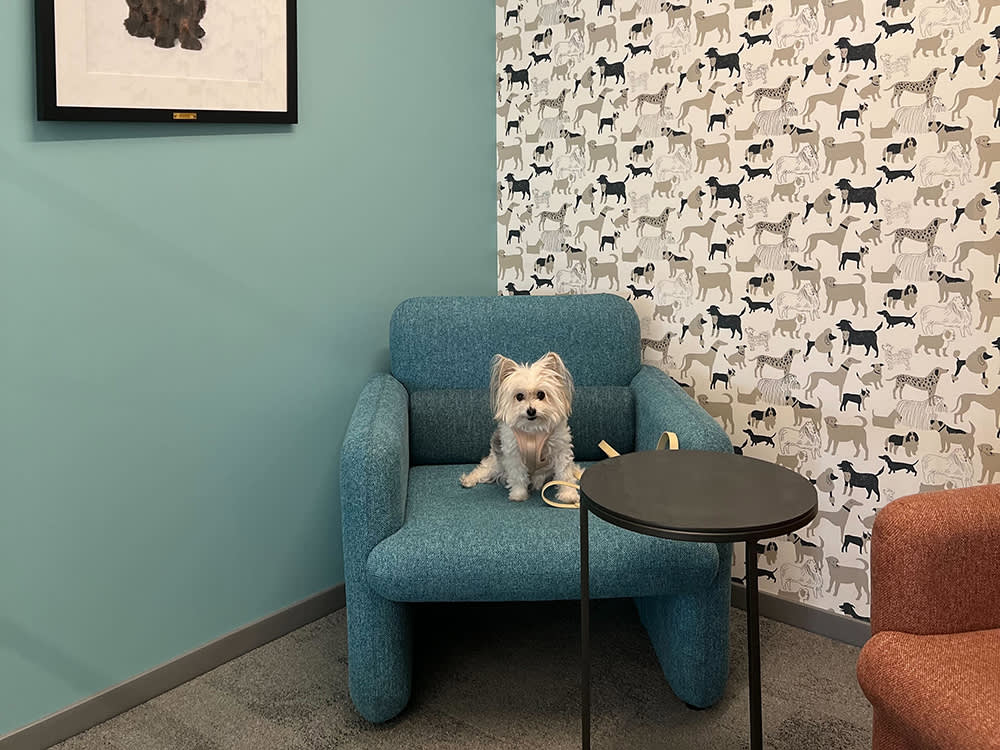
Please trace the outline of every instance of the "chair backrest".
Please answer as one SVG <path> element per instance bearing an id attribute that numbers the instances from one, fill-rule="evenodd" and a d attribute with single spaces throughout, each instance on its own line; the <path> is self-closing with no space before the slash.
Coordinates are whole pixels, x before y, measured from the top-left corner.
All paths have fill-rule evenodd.
<path id="1" fill-rule="evenodd" d="M 390 358 L 392 375 L 402 382 L 410 394 L 411 462 L 415 464 L 477 462 L 487 451 L 494 424 L 489 407 L 488 390 L 491 360 L 498 353 L 520 362 L 532 362 L 550 350 L 559 353 L 573 376 L 577 391 L 570 423 L 579 460 L 592 460 L 602 456 L 596 445 L 603 438 L 623 453 L 634 449 L 634 408 L 629 384 L 640 368 L 639 322 L 632 306 L 618 296 L 600 294 L 562 297 L 426 297 L 406 300 L 395 309 L 390 326 Z"/>

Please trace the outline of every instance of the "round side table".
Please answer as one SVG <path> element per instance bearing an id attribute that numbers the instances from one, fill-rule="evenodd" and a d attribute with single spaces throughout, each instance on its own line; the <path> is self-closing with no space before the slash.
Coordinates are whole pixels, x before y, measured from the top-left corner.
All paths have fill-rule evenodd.
<path id="1" fill-rule="evenodd" d="M 746 599 L 751 750 L 763 749 L 761 704 L 758 587 L 756 541 L 791 533 L 812 521 L 818 511 L 815 487 L 803 476 L 772 463 L 738 455 L 713 452 L 685 451 L 644 451 L 607 459 L 586 469 L 581 480 L 580 524 L 582 676 L 582 748 L 590 749 L 589 543 L 588 514 L 593 513 L 604 521 L 639 533 L 681 541 L 746 543 Z"/>

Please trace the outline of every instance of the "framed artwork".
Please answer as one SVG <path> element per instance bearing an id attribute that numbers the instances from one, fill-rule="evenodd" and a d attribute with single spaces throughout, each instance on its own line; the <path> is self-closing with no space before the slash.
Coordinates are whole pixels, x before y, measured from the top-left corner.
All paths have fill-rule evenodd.
<path id="1" fill-rule="evenodd" d="M 252 123 L 296 123 L 298 118 L 296 27 L 296 0 L 36 0 L 37 107 L 39 120 Z"/>

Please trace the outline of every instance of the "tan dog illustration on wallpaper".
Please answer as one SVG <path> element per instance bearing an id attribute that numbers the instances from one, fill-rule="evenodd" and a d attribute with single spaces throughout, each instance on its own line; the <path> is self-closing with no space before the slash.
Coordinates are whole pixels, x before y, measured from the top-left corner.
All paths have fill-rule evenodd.
<path id="1" fill-rule="evenodd" d="M 633 0 L 497 0 L 498 292 L 535 294 L 609 292 L 630 298 L 642 321 L 645 361 L 678 378 L 747 455 L 778 462 L 813 479 L 828 517 L 794 538 L 770 540 L 769 561 L 777 580 L 761 579 L 762 589 L 851 617 L 866 618 L 870 522 L 893 496 L 995 479 L 1000 468 L 1000 288 L 1000 191 L 995 162 L 1000 161 L 1000 32 L 995 0 L 834 0 L 793 0 L 783 3 Z"/>

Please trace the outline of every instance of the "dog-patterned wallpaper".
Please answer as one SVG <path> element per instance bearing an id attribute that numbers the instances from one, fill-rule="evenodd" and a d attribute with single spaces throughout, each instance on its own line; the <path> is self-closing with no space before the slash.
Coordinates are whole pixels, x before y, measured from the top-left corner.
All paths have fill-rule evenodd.
<path id="1" fill-rule="evenodd" d="M 643 359 L 668 371 L 729 432 L 738 451 L 795 469 L 814 481 L 821 505 L 818 520 L 798 534 L 760 543 L 761 590 L 861 620 L 870 614 L 868 538 L 876 511 L 893 498 L 919 491 L 992 482 L 1000 468 L 1000 340 L 992 329 L 1000 311 L 997 264 L 1000 259 L 1000 183 L 991 166 L 1000 159 L 1000 0 L 677 0 L 496 0 L 498 276 L 500 294 L 618 293 L 632 299 L 643 323 Z"/>

